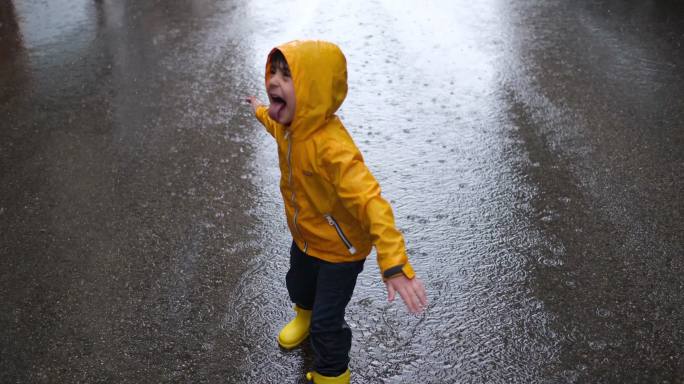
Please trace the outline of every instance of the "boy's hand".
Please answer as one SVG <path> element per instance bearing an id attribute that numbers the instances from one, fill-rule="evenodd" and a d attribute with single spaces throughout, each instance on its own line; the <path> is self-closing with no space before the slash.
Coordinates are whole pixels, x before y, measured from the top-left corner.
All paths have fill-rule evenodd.
<path id="1" fill-rule="evenodd" d="M 409 279 L 402 274 L 392 277 L 385 281 L 388 291 L 388 301 L 393 301 L 395 297 L 396 292 L 398 292 L 410 312 L 414 314 L 421 313 L 427 305 L 427 299 L 424 286 L 422 282 L 417 277 L 413 279 Z"/>
<path id="2" fill-rule="evenodd" d="M 254 96 L 249 96 L 245 98 L 246 103 L 247 102 L 250 103 L 255 113 L 256 113 L 257 108 L 263 104 L 261 101 Z"/>

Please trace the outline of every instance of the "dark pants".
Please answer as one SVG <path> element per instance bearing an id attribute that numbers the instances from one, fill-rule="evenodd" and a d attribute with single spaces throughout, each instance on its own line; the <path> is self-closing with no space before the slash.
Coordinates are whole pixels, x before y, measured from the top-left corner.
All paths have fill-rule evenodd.
<path id="1" fill-rule="evenodd" d="M 320 374 L 327 376 L 337 376 L 345 372 L 348 368 L 352 334 L 344 318 L 346 307 L 352 296 L 356 283 L 358 274 L 362 271 L 365 260 L 343 263 L 331 263 L 306 255 L 293 243 L 291 248 L 290 267 L 286 277 L 287 287 L 291 300 L 301 308 L 313 310 L 310 331 L 310 339 L 314 355 L 314 370 Z"/>

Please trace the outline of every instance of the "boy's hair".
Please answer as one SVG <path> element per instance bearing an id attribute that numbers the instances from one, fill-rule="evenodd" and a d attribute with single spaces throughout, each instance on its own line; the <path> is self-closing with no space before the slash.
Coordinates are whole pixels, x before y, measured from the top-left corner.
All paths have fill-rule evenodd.
<path id="1" fill-rule="evenodd" d="M 280 69 L 284 73 L 290 74 L 290 70 L 287 62 L 284 56 L 280 50 L 276 49 L 271 55 L 270 60 L 270 65 L 273 70 Z"/>

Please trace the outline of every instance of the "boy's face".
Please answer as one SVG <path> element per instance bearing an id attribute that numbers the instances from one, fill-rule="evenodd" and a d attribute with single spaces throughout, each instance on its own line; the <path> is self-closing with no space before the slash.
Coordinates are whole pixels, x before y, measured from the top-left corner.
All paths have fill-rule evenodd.
<path id="1" fill-rule="evenodd" d="M 281 124 L 288 125 L 292 122 L 295 114 L 295 93 L 292 79 L 289 68 L 284 61 L 279 63 L 273 63 L 270 68 L 270 77 L 267 87 L 267 91 L 270 104 L 268 112 L 271 118 Z"/>

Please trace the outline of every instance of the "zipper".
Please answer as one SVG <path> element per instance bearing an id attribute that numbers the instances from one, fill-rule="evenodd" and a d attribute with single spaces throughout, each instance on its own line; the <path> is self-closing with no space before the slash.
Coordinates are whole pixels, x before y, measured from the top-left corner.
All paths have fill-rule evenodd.
<path id="1" fill-rule="evenodd" d="M 290 200 L 294 208 L 293 223 L 295 230 L 300 238 L 304 240 L 304 247 L 303 252 L 306 253 L 308 248 L 308 242 L 304 238 L 301 233 L 298 227 L 297 222 L 299 211 L 296 201 L 294 188 L 292 184 L 292 168 L 291 161 L 292 145 L 292 141 L 290 137 L 290 132 L 287 130 L 284 137 L 288 142 L 287 161 L 289 173 L 288 176 L 288 184 L 292 192 Z"/>
<path id="2" fill-rule="evenodd" d="M 355 248 L 348 239 L 343 232 L 341 228 L 337 222 L 332 215 L 328 214 L 324 215 L 330 225 L 334 227 L 340 238 L 347 248 L 351 255 L 356 253 L 356 249 Z"/>

